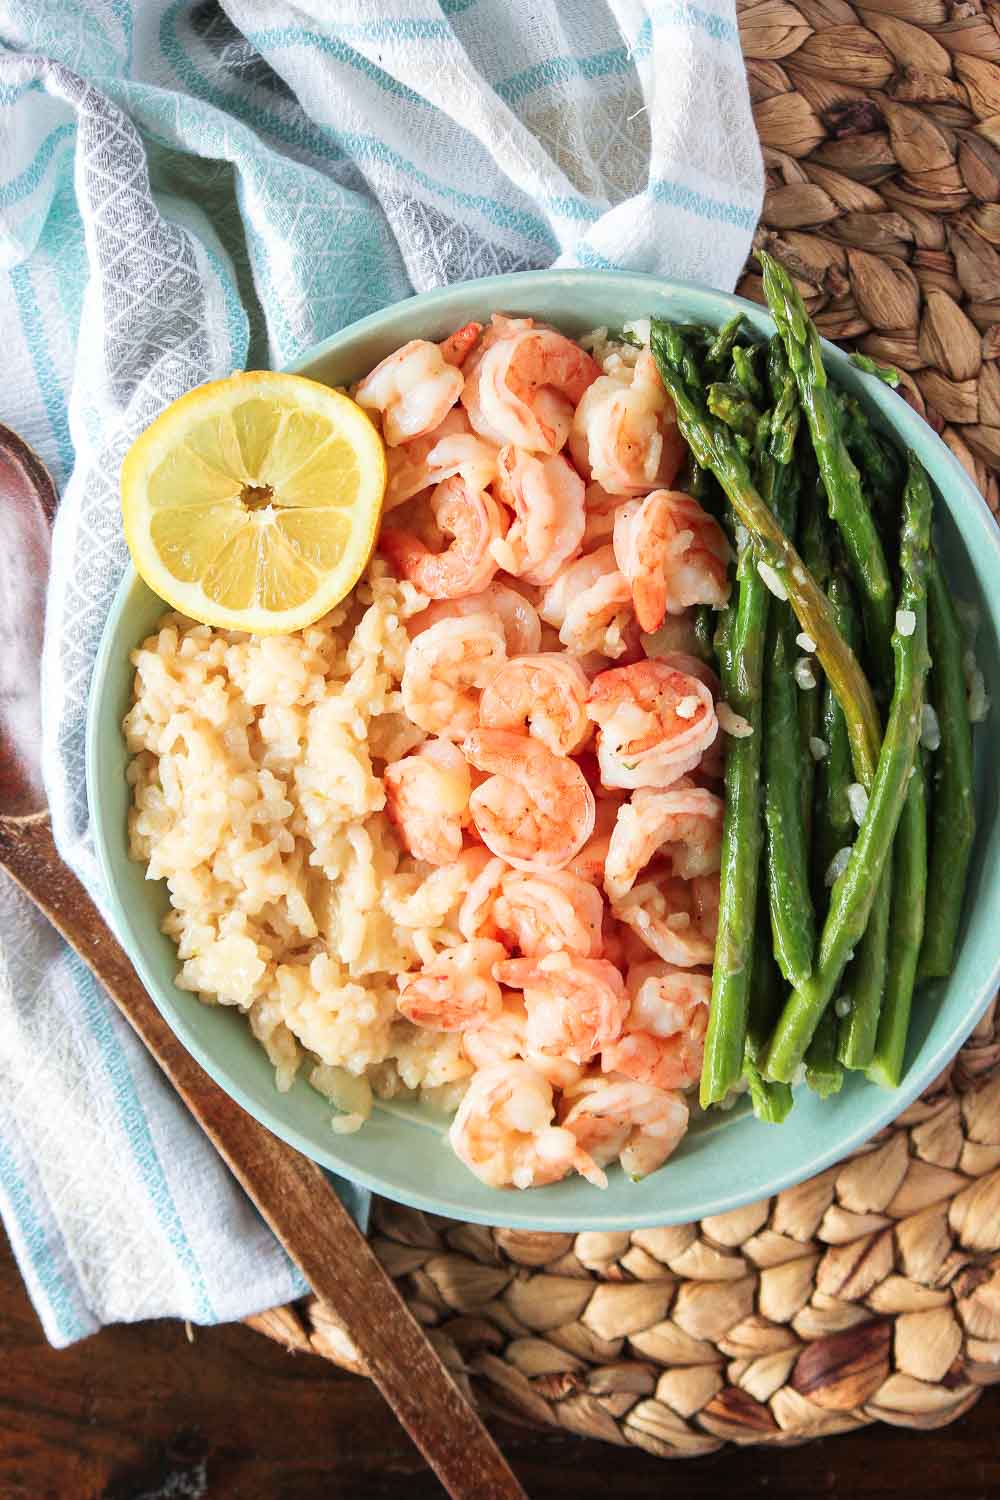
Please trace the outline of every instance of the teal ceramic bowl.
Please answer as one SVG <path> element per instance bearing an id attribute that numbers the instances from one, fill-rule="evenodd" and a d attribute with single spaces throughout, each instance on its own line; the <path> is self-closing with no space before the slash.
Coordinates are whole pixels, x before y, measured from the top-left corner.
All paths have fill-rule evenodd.
<path id="1" fill-rule="evenodd" d="M 92 822 L 117 930 L 149 992 L 175 1033 L 212 1077 L 259 1121 L 315 1161 L 390 1198 L 458 1219 L 544 1230 L 621 1229 L 689 1221 L 758 1199 L 829 1167 L 889 1123 L 944 1068 L 980 1016 L 997 986 L 1000 963 L 1000 826 L 996 807 L 997 711 L 977 731 L 979 825 L 956 967 L 949 981 L 923 989 L 914 1008 L 903 1086 L 891 1094 L 853 1075 L 838 1096 L 824 1102 L 800 1087 L 793 1113 L 782 1127 L 762 1126 L 744 1106 L 698 1121 L 665 1168 L 636 1184 L 615 1168 L 603 1193 L 578 1177 L 524 1193 L 488 1189 L 461 1166 L 446 1144 L 446 1122 L 411 1106 L 380 1106 L 359 1133 L 342 1137 L 332 1133 L 329 1104 L 301 1080 L 286 1095 L 275 1091 L 271 1066 L 240 1014 L 207 1006 L 174 986 L 175 949 L 159 928 L 168 903 L 164 885 L 149 882 L 127 853 L 127 758 L 121 728 L 131 689 L 130 653 L 151 630 L 166 606 L 129 570 L 111 608 L 94 673 L 88 722 L 87 773 Z M 650 314 L 719 326 L 738 309 L 762 335 L 774 329 L 761 307 L 713 291 L 639 275 L 556 270 L 486 279 L 424 294 L 367 318 L 313 349 L 293 370 L 331 384 L 351 383 L 411 337 L 440 338 L 469 319 L 487 320 L 493 310 L 532 315 L 572 334 Z M 982 612 L 977 655 L 994 705 L 1000 703 L 1000 539 L 995 521 L 961 468 L 928 426 L 882 383 L 858 372 L 838 349 L 826 346 L 828 369 L 902 446 L 915 448 L 937 488 L 938 540 L 953 591 Z"/>

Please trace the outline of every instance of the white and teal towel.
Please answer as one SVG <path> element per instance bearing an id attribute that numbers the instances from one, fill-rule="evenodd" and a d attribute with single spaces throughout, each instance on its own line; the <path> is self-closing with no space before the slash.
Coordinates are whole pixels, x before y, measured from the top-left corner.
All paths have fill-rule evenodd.
<path id="1" fill-rule="evenodd" d="M 730 0 L 168 0 L 0 0 L 0 315 L 5 343 L 0 416 L 39 450 L 61 487 L 44 665 L 44 770 L 60 850 L 100 901 L 84 788 L 84 715 L 92 664 L 110 599 L 126 561 L 115 494 L 120 460 L 132 439 L 165 404 L 200 382 L 245 366 L 282 365 L 349 322 L 385 304 L 451 280 L 558 264 L 654 271 L 731 288 L 747 253 L 761 202 L 762 173 Z M 235 1318 L 297 1294 L 301 1281 L 88 973 L 5 880 L 0 882 L 0 1211 L 50 1341 L 61 1346 L 108 1322 L 171 1314 L 204 1323 Z"/>

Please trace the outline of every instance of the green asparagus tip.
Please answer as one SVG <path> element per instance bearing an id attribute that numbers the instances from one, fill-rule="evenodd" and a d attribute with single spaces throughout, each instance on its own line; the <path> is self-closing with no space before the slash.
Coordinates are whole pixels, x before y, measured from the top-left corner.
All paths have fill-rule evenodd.
<path id="1" fill-rule="evenodd" d="M 895 389 L 900 383 L 900 376 L 898 371 L 893 367 L 881 365 L 865 354 L 855 352 L 849 355 L 850 363 L 859 369 L 875 377 Z"/>
<path id="2" fill-rule="evenodd" d="M 779 332 L 784 337 L 791 335 L 797 343 L 805 343 L 807 331 L 806 313 L 788 272 L 778 261 L 764 252 L 760 252 L 758 257 L 762 270 L 764 288 L 769 307 Z"/>
<path id="3" fill-rule="evenodd" d="M 761 419 L 761 414 L 739 386 L 724 382 L 716 382 L 708 385 L 707 398 L 709 411 L 740 435 L 752 440 L 756 439 L 758 424 Z"/>
<path id="4" fill-rule="evenodd" d="M 743 322 L 743 315 L 738 313 L 723 325 L 708 347 L 705 358 L 706 364 L 712 367 L 721 366 L 730 354 L 739 336 Z"/>

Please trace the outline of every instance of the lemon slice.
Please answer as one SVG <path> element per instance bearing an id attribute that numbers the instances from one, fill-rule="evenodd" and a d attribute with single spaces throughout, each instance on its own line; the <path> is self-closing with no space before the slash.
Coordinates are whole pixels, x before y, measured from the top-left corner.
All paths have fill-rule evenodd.
<path id="1" fill-rule="evenodd" d="M 365 413 L 346 396 L 305 377 L 273 372 L 249 372 L 198 387 L 170 405 L 132 445 L 121 468 L 121 490 L 125 535 L 135 566 L 148 585 L 177 610 L 205 624 L 263 635 L 302 629 L 326 613 L 351 590 L 366 565 L 374 544 L 386 481 L 383 442 Z"/>

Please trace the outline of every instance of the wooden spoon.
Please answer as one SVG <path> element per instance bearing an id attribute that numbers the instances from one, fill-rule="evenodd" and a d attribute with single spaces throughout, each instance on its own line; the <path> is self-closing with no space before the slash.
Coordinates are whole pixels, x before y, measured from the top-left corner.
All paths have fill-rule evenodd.
<path id="1" fill-rule="evenodd" d="M 369 1373 L 449 1493 L 464 1500 L 526 1500 L 524 1492 L 477 1415 L 465 1400 L 369 1246 L 318 1167 L 262 1127 L 211 1080 L 175 1038 L 82 885 L 61 860 L 54 845 L 39 767 L 40 723 L 39 659 L 49 556 L 49 529 L 56 506 L 55 487 L 41 462 L 14 433 L 0 425 L 0 862 L 95 974 L 136 1031 L 316 1293 L 349 1332 Z"/>

